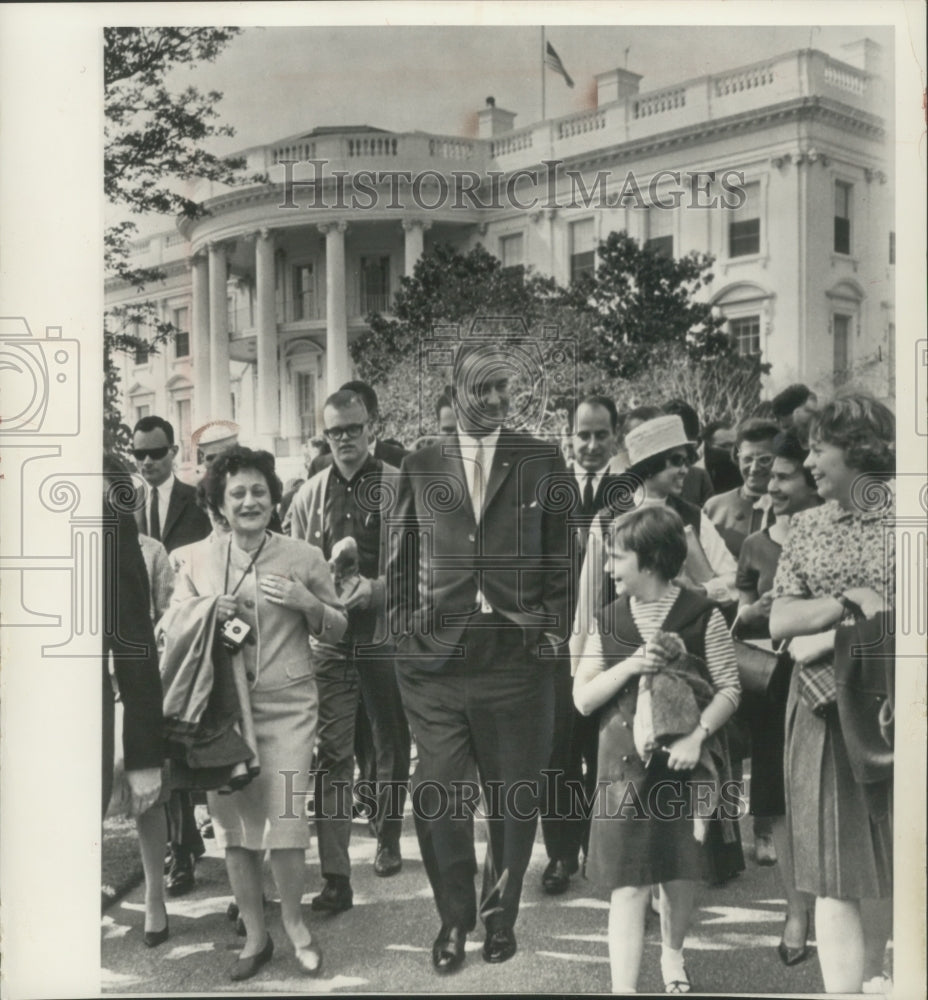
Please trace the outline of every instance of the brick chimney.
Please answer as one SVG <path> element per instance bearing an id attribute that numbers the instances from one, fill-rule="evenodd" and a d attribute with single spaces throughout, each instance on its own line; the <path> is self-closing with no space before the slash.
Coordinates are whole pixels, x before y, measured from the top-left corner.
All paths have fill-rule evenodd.
<path id="1" fill-rule="evenodd" d="M 489 138 L 513 130 L 516 113 L 497 108 L 493 97 L 487 97 L 485 107 L 477 112 L 478 120 L 478 138 Z"/>

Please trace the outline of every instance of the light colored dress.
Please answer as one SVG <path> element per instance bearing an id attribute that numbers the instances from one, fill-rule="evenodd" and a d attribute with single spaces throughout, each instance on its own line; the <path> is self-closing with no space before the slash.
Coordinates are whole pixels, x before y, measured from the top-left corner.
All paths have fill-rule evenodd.
<path id="1" fill-rule="evenodd" d="M 252 553 L 239 550 L 230 536 L 200 542 L 177 551 L 174 603 L 196 596 L 230 593 L 237 587 L 238 617 L 252 627 L 255 644 L 246 644 L 240 654 L 245 660 L 261 773 L 242 789 L 228 794 L 210 792 L 207 796 L 219 848 L 242 847 L 252 850 L 309 847 L 311 834 L 305 812 L 318 715 L 318 701 L 309 644 L 310 627 L 304 615 L 269 602 L 258 585 L 259 578 L 272 573 L 302 582 L 326 607 L 318 636 L 337 643 L 347 625 L 322 550 L 305 542 L 268 532 L 263 549 L 251 567 Z"/>

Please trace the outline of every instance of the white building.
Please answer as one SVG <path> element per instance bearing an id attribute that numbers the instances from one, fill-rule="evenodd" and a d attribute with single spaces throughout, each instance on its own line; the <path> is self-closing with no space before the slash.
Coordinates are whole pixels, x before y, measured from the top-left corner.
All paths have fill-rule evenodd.
<path id="1" fill-rule="evenodd" d="M 148 412 L 166 416 L 180 433 L 180 473 L 191 471 L 190 430 L 209 419 L 234 418 L 243 426 L 243 441 L 272 449 L 285 476 L 300 470 L 300 443 L 321 429 L 321 400 L 352 375 L 348 346 L 371 311 L 388 312 L 401 278 L 432 245 L 448 242 L 465 251 L 480 242 L 509 265 L 529 265 L 565 284 L 574 273 L 595 266 L 595 247 L 610 231 L 622 229 L 676 257 L 694 249 L 715 255 L 714 280 L 705 293 L 725 317 L 744 351 L 759 352 L 773 365 L 766 393 L 801 380 L 827 393 L 850 377 L 885 399 L 893 395 L 893 198 L 889 68 L 881 65 L 881 48 L 864 38 L 836 56 L 804 49 L 653 92 L 640 91 L 641 76 L 621 68 L 598 74 L 596 108 L 515 129 L 515 114 L 490 104 L 479 112 L 477 138 L 329 126 L 244 151 L 250 173 L 265 172 L 269 183 L 201 190 L 211 215 L 136 245 L 137 265 L 163 264 L 168 277 L 144 296 L 158 299 L 163 316 L 188 333 L 162 354 L 123 358 L 124 419 L 130 424 Z M 131 292 L 110 281 L 107 303 L 131 301 Z M 737 188 L 740 208 L 698 207 L 733 198 Z"/>

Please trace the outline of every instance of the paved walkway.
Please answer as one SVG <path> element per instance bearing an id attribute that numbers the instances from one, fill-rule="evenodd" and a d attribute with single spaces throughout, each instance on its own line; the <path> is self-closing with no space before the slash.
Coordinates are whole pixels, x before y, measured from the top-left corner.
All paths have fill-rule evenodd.
<path id="1" fill-rule="evenodd" d="M 273 960 L 253 979 L 236 985 L 227 976 L 241 943 L 225 913 L 231 898 L 223 861 L 213 841 L 207 841 L 208 853 L 197 865 L 197 889 L 189 895 L 168 902 L 171 936 L 162 947 L 147 950 L 142 943 L 143 889 L 136 889 L 104 915 L 102 930 L 103 989 L 121 993 L 196 993 L 231 991 L 246 993 L 370 993 L 453 992 L 495 994 L 509 992 L 583 994 L 610 991 L 606 930 L 608 904 L 586 881 L 575 876 L 566 895 L 548 898 L 539 888 L 546 858 L 539 833 L 525 887 L 516 931 L 520 950 L 512 960 L 499 966 L 486 965 L 480 954 L 483 936 L 479 929 L 468 941 L 466 963 L 458 973 L 445 979 L 432 973 L 429 948 L 439 925 L 413 833 L 403 837 L 404 868 L 398 876 L 383 880 L 372 873 L 374 843 L 364 823 L 355 822 L 352 840 L 354 909 L 336 916 L 312 914 L 307 904 L 322 883 L 313 850 L 308 853 L 306 911 L 313 932 L 326 957 L 323 978 L 313 979 L 302 976 L 281 926 L 276 902 L 269 905 L 269 926 L 276 948 Z M 695 987 L 707 993 L 764 993 L 781 996 L 822 992 L 822 983 L 815 955 L 795 968 L 785 969 L 774 952 L 781 932 L 783 905 L 775 868 L 759 868 L 750 860 L 747 871 L 723 888 L 706 889 L 687 943 L 688 965 Z M 655 917 L 649 924 L 640 983 L 641 992 L 662 991 L 659 968 L 659 931 Z M 277 899 L 268 869 L 266 883 L 269 900 Z M 745 837 L 750 837 L 750 821 L 742 824 Z"/>

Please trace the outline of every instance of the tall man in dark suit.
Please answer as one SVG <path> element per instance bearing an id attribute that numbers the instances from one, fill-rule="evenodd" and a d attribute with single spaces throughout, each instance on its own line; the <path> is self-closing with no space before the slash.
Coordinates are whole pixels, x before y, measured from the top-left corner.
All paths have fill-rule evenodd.
<path id="1" fill-rule="evenodd" d="M 542 890 L 551 895 L 563 893 L 568 887 L 570 876 L 579 870 L 579 851 L 587 852 L 590 818 L 579 800 L 581 790 L 591 804 L 596 782 L 598 737 L 598 712 L 583 717 L 573 704 L 570 663 L 565 661 L 555 668 L 555 718 L 546 811 L 542 815 L 542 830 L 549 862 L 542 876 Z M 619 419 L 614 401 L 606 396 L 591 395 L 581 399 L 572 416 L 571 441 L 574 460 L 571 474 L 575 478 L 577 505 L 570 518 L 574 529 L 576 559 L 574 579 L 578 579 L 590 526 L 595 515 L 616 499 L 615 492 L 629 492 L 628 477 L 609 472 L 609 464 L 618 447 Z"/>
<path id="2" fill-rule="evenodd" d="M 432 949 L 433 966 L 441 973 L 453 972 L 463 962 L 466 936 L 477 924 L 473 817 L 478 777 L 487 798 L 488 834 L 481 907 L 487 933 L 482 955 L 487 962 L 503 962 L 516 952 L 514 924 L 536 829 L 542 770 L 550 758 L 554 697 L 554 669 L 570 627 L 569 591 L 570 555 L 566 513 L 551 502 L 550 485 L 567 474 L 558 445 L 502 428 L 509 406 L 509 374 L 513 366 L 504 346 L 469 342 L 459 348 L 454 362 L 453 398 L 458 424 L 457 435 L 408 455 L 401 468 L 388 571 L 388 608 L 397 638 L 397 673 L 402 699 L 419 748 L 412 800 L 420 848 L 442 924 Z"/>
<path id="3" fill-rule="evenodd" d="M 132 453 L 145 484 L 145 502 L 135 514 L 139 531 L 161 541 L 169 553 L 175 549 L 205 539 L 212 530 L 208 515 L 196 505 L 196 489 L 175 478 L 173 463 L 178 450 L 172 425 L 162 417 L 152 415 L 141 418 L 134 427 Z M 194 887 L 194 861 L 205 849 L 195 822 L 193 804 L 189 793 L 177 791 L 171 794 L 167 808 L 171 859 L 167 877 L 167 892 L 175 896 L 187 893 Z"/>

